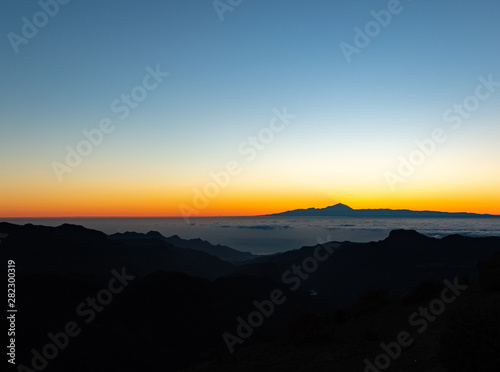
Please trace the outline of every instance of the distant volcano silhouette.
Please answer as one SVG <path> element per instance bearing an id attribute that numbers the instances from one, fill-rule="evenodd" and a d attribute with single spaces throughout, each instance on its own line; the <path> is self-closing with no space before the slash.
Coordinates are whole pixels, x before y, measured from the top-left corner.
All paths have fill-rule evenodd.
<path id="1" fill-rule="evenodd" d="M 500 218 L 500 215 L 482 214 L 463 212 L 456 213 L 433 211 L 416 211 L 404 209 L 399 210 L 385 209 L 354 209 L 342 203 L 339 203 L 334 205 L 319 209 L 315 208 L 299 209 L 273 214 L 267 216 L 285 216 L 308 217 L 319 216 L 346 217 L 369 218 Z"/>

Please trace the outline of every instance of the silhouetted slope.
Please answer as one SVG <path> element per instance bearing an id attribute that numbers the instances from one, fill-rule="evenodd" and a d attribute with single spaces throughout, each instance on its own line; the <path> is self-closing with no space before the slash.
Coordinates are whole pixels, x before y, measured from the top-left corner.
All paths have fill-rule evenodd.
<path id="1" fill-rule="evenodd" d="M 233 265 L 214 256 L 199 251 L 180 248 L 174 246 L 159 239 L 135 240 L 121 241 L 111 239 L 104 233 L 79 226 L 65 224 L 58 227 L 49 227 L 29 225 L 21 226 L 3 223 L 0 226 L 0 231 L 9 234 L 2 242 L 0 253 L 2 257 L 22 262 L 18 270 L 30 272 L 76 273 L 104 276 L 109 275 L 110 270 L 127 267 L 129 271 L 139 275 L 145 275 L 159 270 L 183 272 L 192 275 L 210 278 L 232 274 L 238 270 Z"/>
<path id="2" fill-rule="evenodd" d="M 77 322 L 82 333 L 71 339 L 68 347 L 54 360 L 49 362 L 48 371 L 96 372 L 105 371 L 136 372 L 146 370 L 174 371 L 201 361 L 204 353 L 214 355 L 225 353 L 225 345 L 221 336 L 224 331 L 234 331 L 237 325 L 236 316 L 244 316 L 255 309 L 252 303 L 253 299 L 264 300 L 277 285 L 269 280 L 237 275 L 211 281 L 178 273 L 157 272 L 142 278 L 134 278 L 123 291 L 113 297 L 112 302 L 100 311 L 94 311 L 95 317 L 87 324 L 88 316 L 82 317 L 75 311 L 80 303 L 107 287 L 107 279 L 86 278 L 81 276 L 63 275 L 43 273 L 26 276 L 18 281 L 19 302 L 17 307 L 22 310 L 22 322 L 18 323 L 17 361 L 31 368 L 32 348 L 40 351 L 49 341 L 48 332 L 55 334 L 63 330 L 68 320 Z M 275 339 L 274 322 L 268 322 L 247 344 L 251 344 L 263 339 Z M 294 306 L 292 300 L 288 306 Z"/>
<path id="3" fill-rule="evenodd" d="M 429 278 L 442 279 L 456 276 L 476 279 L 478 274 L 476 265 L 500 250 L 500 238 L 473 238 L 456 235 L 449 236 L 441 239 L 431 238 L 410 230 L 395 230 L 390 233 L 389 237 L 379 242 L 361 243 L 335 243 L 339 246 L 326 261 L 318 263 L 318 269 L 301 283 L 301 288 L 308 291 L 313 290 L 319 293 L 311 301 L 326 309 L 351 303 L 359 292 L 372 288 L 388 288 L 391 296 L 399 296 L 417 283 Z M 305 258 L 314 257 L 315 247 L 303 247 L 301 249 L 259 258 L 241 268 L 248 274 L 259 275 L 264 268 L 263 263 L 271 262 L 277 265 L 272 271 L 266 268 L 266 275 L 280 281 L 282 276 L 293 265 L 301 266 Z"/>
<path id="4" fill-rule="evenodd" d="M 375 372 L 379 371 L 432 372 L 493 372 L 498 370 L 500 337 L 500 298 L 496 295 L 471 284 L 453 303 L 449 304 L 441 315 L 426 323 L 426 329 L 420 333 L 417 327 L 409 325 L 409 317 L 421 307 L 429 307 L 430 302 L 439 298 L 439 293 L 431 294 L 420 301 L 403 306 L 400 301 L 374 300 L 373 296 L 361 295 L 353 306 L 331 313 L 322 314 L 309 311 L 303 311 L 290 318 L 285 337 L 278 342 L 261 343 L 242 348 L 235 353 L 212 358 L 182 372 L 272 372 L 276 371 L 317 372 L 339 371 L 344 372 L 360 371 Z M 409 347 L 401 347 L 399 354 L 393 344 L 392 351 L 396 358 L 389 357 L 390 367 L 382 369 L 367 369 L 365 359 L 373 363 L 380 354 L 388 354 L 380 347 L 381 343 L 388 345 L 395 342 L 402 331 L 407 331 L 414 341 Z M 385 359 L 379 358 L 382 363 L 386 363 Z"/>
<path id="5" fill-rule="evenodd" d="M 242 252 L 223 245 L 214 245 L 206 241 L 199 239 L 183 239 L 176 235 L 167 238 L 157 231 L 151 231 L 146 234 L 143 234 L 134 232 L 116 233 L 108 236 L 112 239 L 120 240 L 125 239 L 159 239 L 165 242 L 173 245 L 177 247 L 182 248 L 200 251 L 216 256 L 223 260 L 233 263 L 239 263 L 250 260 L 256 257 L 249 252 Z"/>
<path id="6" fill-rule="evenodd" d="M 479 275 L 479 282 L 483 288 L 493 290 L 500 290 L 500 253 L 496 253 L 483 262 L 478 263 Z"/>

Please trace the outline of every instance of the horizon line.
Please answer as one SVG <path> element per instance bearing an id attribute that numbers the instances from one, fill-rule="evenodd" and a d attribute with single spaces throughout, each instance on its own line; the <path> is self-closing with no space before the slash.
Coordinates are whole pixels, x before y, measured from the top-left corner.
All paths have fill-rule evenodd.
<path id="1" fill-rule="evenodd" d="M 179 215 L 102 215 L 79 215 L 73 216 L 63 215 L 61 216 L 19 216 L 15 217 L 11 216 L 0 216 L 0 220 L 11 219 L 37 219 L 35 218 L 46 219 L 79 218 L 186 218 L 186 217 Z M 320 210 L 328 207 L 321 208 L 311 207 L 309 208 L 301 208 L 265 214 L 251 215 L 215 215 L 189 216 L 188 218 L 216 218 L 239 217 L 288 217 L 286 216 L 275 216 L 278 214 L 297 210 L 318 209 Z M 350 208 L 355 211 L 360 210 L 382 210 L 403 211 L 426 212 L 432 212 L 456 214 L 470 214 L 500 217 L 500 214 L 469 212 L 463 211 L 455 212 L 431 210 L 425 209 L 426 210 L 406 209 L 376 208 L 364 208 L 358 209 Z M 302 216 L 305 217 L 351 217 L 349 216 Z M 338 204 L 348 205 L 341 203 L 337 203 Z M 290 216 L 293 217 L 300 217 L 298 216 Z"/>

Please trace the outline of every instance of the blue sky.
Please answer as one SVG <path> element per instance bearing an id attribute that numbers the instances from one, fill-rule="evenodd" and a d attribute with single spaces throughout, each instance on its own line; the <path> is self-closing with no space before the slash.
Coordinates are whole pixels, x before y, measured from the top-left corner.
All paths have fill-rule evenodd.
<path id="1" fill-rule="evenodd" d="M 495 75 L 500 82 L 500 21 L 500 2 L 401 0 L 402 11 L 348 64 L 339 46 L 342 42 L 353 43 L 355 26 L 362 29 L 374 18 L 369 12 L 387 9 L 388 1 L 243 1 L 220 20 L 212 1 L 70 1 L 25 45 L 20 45 L 16 55 L 7 35 L 12 32 L 21 35 L 22 16 L 31 20 L 40 7 L 36 1 L 22 2 L 8 0 L 0 5 L 1 42 L 0 47 L 0 143 L 1 165 L 12 188 L 28 179 L 50 187 L 70 189 L 84 183 L 96 188 L 125 183 L 138 174 L 150 183 L 163 183 L 166 190 L 174 181 L 189 189 L 205 184 L 208 171 L 219 168 L 237 155 L 238 144 L 267 125 L 275 108 L 287 107 L 297 118 L 244 173 L 239 181 L 247 184 L 263 175 L 276 174 L 278 184 L 303 183 L 305 188 L 334 199 L 356 184 L 379 190 L 379 199 L 388 200 L 395 195 L 385 192 L 384 170 L 395 168 L 397 157 L 412 152 L 414 140 L 426 137 L 436 126 L 443 126 L 443 112 L 475 91 L 479 76 Z M 117 116 L 110 111 L 110 103 L 142 82 L 147 66 L 159 66 L 170 75 L 123 121 L 116 121 L 117 128 L 60 186 L 50 163 L 64 160 L 66 146 L 75 146 L 82 138 L 82 130 L 97 127 L 101 118 Z M 500 161 L 499 139 L 499 92 L 484 102 L 470 120 L 424 166 L 442 167 L 440 155 L 465 166 L 463 156 L 493 165 Z M 431 173 L 420 181 L 417 176 L 403 185 L 425 183 Z M 474 162 L 463 169 L 475 178 Z M 484 182 L 493 188 L 498 180 L 485 177 Z M 117 178 L 106 176 L 112 168 Z M 451 176 L 442 182 L 457 180 Z"/>

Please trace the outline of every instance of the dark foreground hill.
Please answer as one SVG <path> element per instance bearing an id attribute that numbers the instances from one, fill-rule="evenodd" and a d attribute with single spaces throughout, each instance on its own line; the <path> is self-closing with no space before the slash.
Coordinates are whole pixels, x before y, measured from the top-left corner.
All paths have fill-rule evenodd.
<path id="1" fill-rule="evenodd" d="M 112 269 L 127 267 L 128 271 L 141 276 L 161 270 L 175 272 L 182 272 L 187 274 L 211 279 L 237 272 L 237 268 L 230 263 L 210 254 L 195 250 L 180 248 L 155 237 L 148 239 L 129 239 L 125 241 L 111 239 L 104 233 L 79 226 L 66 224 L 56 227 L 50 227 L 29 225 L 21 226 L 5 223 L 0 223 L 0 231 L 9 235 L 2 243 L 2 253 L 9 253 L 9 258 L 21 263 L 18 270 L 22 272 L 43 272 L 63 274 L 82 274 L 106 277 Z"/>
<path id="2" fill-rule="evenodd" d="M 300 282 L 300 289 L 317 293 L 311 300 L 315 305 L 327 310 L 352 303 L 360 292 L 370 289 L 386 288 L 390 297 L 396 298 L 423 280 L 432 279 L 442 280 L 455 277 L 476 281 L 478 277 L 477 263 L 487 259 L 496 252 L 500 251 L 500 237 L 471 238 L 458 235 L 451 235 L 441 239 L 427 237 L 414 231 L 402 230 L 395 230 L 390 233 L 389 237 L 381 241 L 366 243 L 330 243 L 334 252 L 323 262 L 318 261 L 317 268 L 312 275 L 305 271 L 314 265 L 310 259 L 318 247 L 304 247 L 300 249 L 270 256 L 259 258 L 240 268 L 250 275 L 258 275 L 262 272 L 277 281 L 283 280 L 283 274 L 292 267 L 298 267 L 302 274 L 288 274 L 285 279 L 290 282 L 301 275 L 308 275 L 307 279 Z M 322 255 L 325 249 L 320 249 Z"/>
<path id="3" fill-rule="evenodd" d="M 496 371 L 500 346 L 500 238 L 470 238 L 454 235 L 441 239 L 428 238 L 414 231 L 393 231 L 385 240 L 363 244 L 333 242 L 256 259 L 240 268 L 203 252 L 177 247 L 155 236 L 129 236 L 125 239 L 113 239 L 100 232 L 73 225 L 49 227 L 0 223 L 0 256 L 3 262 L 16 261 L 16 340 L 15 371 L 135 371 L 150 370 L 175 371 L 188 368 L 192 371 L 361 371 L 365 370 L 414 371 Z M 392 342 L 405 330 L 414 341 L 399 350 Z M 431 306 L 430 320 L 420 311 Z M 393 346 L 388 352 L 380 344 Z M 396 357 L 379 356 L 385 352 Z"/>
<path id="4" fill-rule="evenodd" d="M 500 293 L 486 290 L 475 284 L 469 284 L 455 301 L 444 305 L 442 312 L 433 313 L 430 308 L 440 297 L 442 282 L 423 282 L 408 293 L 414 298 L 410 302 L 388 299 L 383 290 L 361 294 L 356 302 L 351 306 L 335 312 L 321 313 L 305 309 L 290 316 L 283 336 L 279 341 L 259 342 L 244 348 L 232 354 L 217 355 L 183 372 L 272 372 L 276 371 L 317 372 L 364 372 L 391 371 L 410 372 L 497 372 L 500 361 Z M 427 311 L 430 321 L 419 311 Z M 402 339 L 403 334 L 406 344 L 402 345 L 397 341 Z"/>

